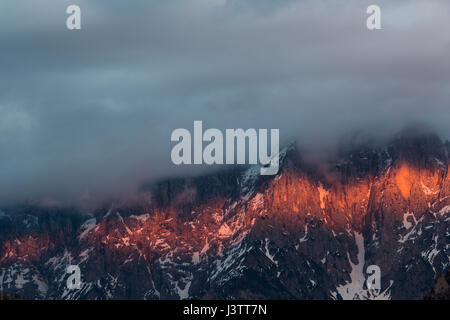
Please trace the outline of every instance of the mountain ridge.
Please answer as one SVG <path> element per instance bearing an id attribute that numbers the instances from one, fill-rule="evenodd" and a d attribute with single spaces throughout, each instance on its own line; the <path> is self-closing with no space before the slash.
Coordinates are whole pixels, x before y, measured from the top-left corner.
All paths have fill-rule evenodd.
<path id="1" fill-rule="evenodd" d="M 17 294 L 26 299 L 328 299 L 421 299 L 430 291 L 436 279 L 448 270 L 449 250 L 450 183 L 447 175 L 449 164 L 449 144 L 432 135 L 396 137 L 389 145 L 378 147 L 358 146 L 342 153 L 328 163 L 329 171 L 324 171 L 303 159 L 296 146 L 292 144 L 280 151 L 280 171 L 275 177 L 260 176 L 258 166 L 230 169 L 194 178 L 164 180 L 151 186 L 151 198 L 137 204 L 111 205 L 90 215 L 78 214 L 76 209 L 62 214 L 56 209 L 19 208 L 15 214 L 3 212 L 0 234 L 0 291 Z M 65 267 L 71 264 L 80 265 L 83 283 L 81 290 L 67 290 Z M 368 265 L 377 265 L 381 271 L 381 290 L 369 290 L 365 284 Z"/>

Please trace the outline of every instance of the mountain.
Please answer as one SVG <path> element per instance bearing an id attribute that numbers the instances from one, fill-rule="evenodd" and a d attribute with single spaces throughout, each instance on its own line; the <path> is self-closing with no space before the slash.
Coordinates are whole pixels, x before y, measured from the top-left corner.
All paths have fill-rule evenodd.
<path id="1" fill-rule="evenodd" d="M 148 197 L 136 203 L 116 203 L 87 215 L 78 209 L 27 205 L 5 207 L 0 212 L 0 292 L 17 295 L 25 299 L 421 299 L 431 292 L 437 279 L 449 269 L 450 180 L 448 176 L 450 145 L 432 134 L 399 136 L 383 147 L 360 144 L 342 151 L 324 167 L 307 162 L 294 144 L 280 151 L 280 170 L 276 176 L 259 176 L 259 167 L 235 168 L 198 177 L 165 180 L 152 186 Z M 68 289 L 66 268 L 70 265 L 79 265 L 82 282 L 80 289 Z M 378 267 L 381 274 L 380 289 L 368 288 L 366 282 L 374 265 Z"/>

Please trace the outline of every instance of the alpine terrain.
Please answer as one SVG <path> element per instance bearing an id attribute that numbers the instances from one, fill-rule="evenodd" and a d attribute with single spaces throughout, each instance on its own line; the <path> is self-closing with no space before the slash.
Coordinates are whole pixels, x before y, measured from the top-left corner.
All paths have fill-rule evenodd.
<path id="1" fill-rule="evenodd" d="M 80 209 L 28 204 L 2 207 L 0 211 L 0 293 L 25 299 L 423 299 L 433 290 L 436 280 L 446 274 L 449 268 L 450 180 L 448 175 L 450 146 L 432 134 L 399 136 L 382 147 L 361 144 L 341 152 L 324 166 L 317 166 L 306 160 L 294 144 L 280 151 L 280 170 L 276 176 L 260 176 L 258 166 L 233 168 L 197 177 L 164 180 L 146 188 L 148 196 L 135 203 L 114 202 L 91 213 L 83 213 Z M 78 265 L 81 271 L 81 287 L 73 290 L 66 285 L 70 274 L 65 271 L 69 265 Z M 367 288 L 368 267 L 376 265 L 381 273 L 380 289 Z"/>

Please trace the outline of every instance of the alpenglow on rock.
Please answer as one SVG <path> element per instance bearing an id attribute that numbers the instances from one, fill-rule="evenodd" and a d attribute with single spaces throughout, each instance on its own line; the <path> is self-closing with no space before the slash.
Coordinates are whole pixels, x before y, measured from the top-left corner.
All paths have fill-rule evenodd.
<path id="1" fill-rule="evenodd" d="M 294 146 L 283 149 L 280 155 L 280 170 L 276 176 L 260 176 L 258 167 L 236 168 L 194 178 L 162 181 L 151 188 L 152 201 L 131 206 L 111 205 L 92 214 L 80 214 L 76 209 L 40 207 L 28 205 L 3 208 L 0 214 L 0 292 L 28 299 L 366 299 L 421 299 L 431 292 L 437 279 L 449 269 L 450 181 L 448 175 L 450 147 L 433 135 L 410 137 L 400 137 L 384 147 L 375 148 L 360 146 L 346 152 L 329 164 L 330 169 L 325 172 L 304 161 Z M 78 265 L 81 271 L 82 283 L 79 290 L 67 289 L 67 265 Z M 380 268 L 380 289 L 367 289 L 367 268 L 374 265 Z"/>

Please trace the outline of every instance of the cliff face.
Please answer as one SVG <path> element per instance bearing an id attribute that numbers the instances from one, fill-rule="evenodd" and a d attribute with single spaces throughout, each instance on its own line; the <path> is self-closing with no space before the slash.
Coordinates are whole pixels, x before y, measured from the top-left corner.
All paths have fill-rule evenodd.
<path id="1" fill-rule="evenodd" d="M 344 153 L 328 165 L 332 168 L 324 172 L 303 161 L 295 147 L 289 147 L 281 152 L 281 168 L 277 176 L 260 176 L 258 167 L 229 170 L 196 178 L 165 181 L 153 186 L 151 199 L 134 206 L 113 205 L 88 216 L 72 211 L 31 207 L 5 208 L 0 215 L 0 291 L 31 299 L 183 299 L 190 298 L 205 299 L 420 299 L 430 292 L 437 278 L 449 269 L 449 250 L 450 183 L 448 173 L 450 147 L 432 135 L 397 139 L 384 148 L 357 147 Z M 82 276 L 82 289 L 67 289 L 67 265 L 79 265 Z M 365 283 L 368 276 L 367 267 L 377 265 L 381 272 L 381 289 L 368 289 Z"/>

